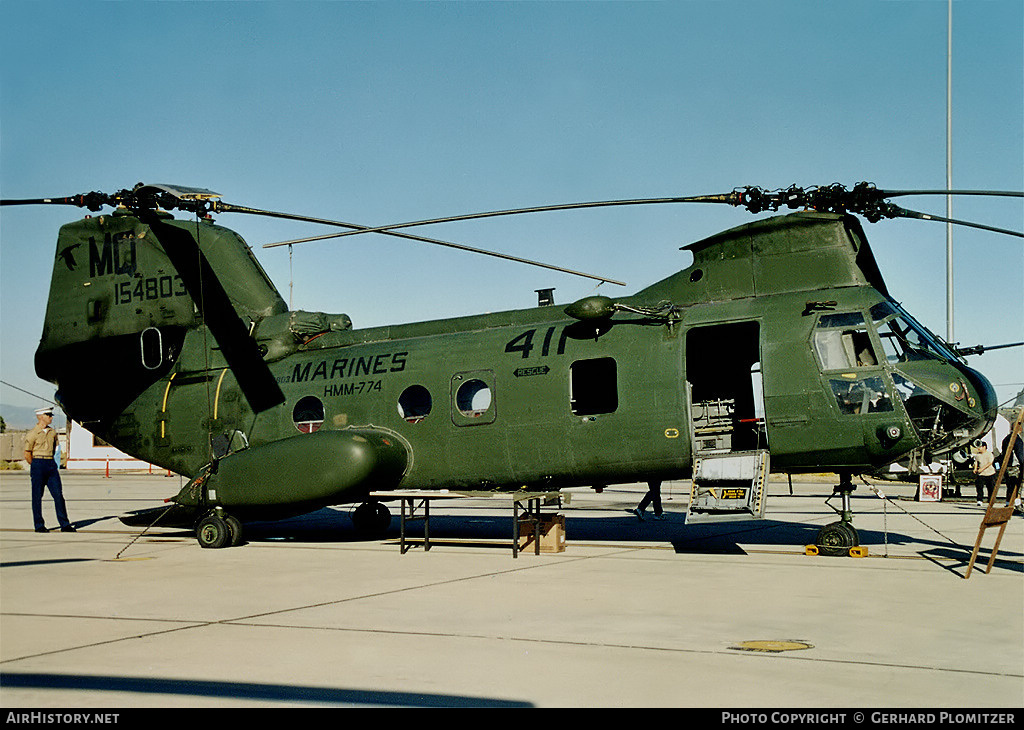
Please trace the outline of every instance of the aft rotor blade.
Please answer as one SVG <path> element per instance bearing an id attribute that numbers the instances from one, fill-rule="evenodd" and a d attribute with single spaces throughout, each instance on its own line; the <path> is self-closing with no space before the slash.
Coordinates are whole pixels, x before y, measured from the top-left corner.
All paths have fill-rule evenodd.
<path id="1" fill-rule="evenodd" d="M 1013 236 L 1017 237 L 1024 238 L 1024 233 L 951 218 L 909 210 L 896 205 L 890 205 L 890 213 L 892 217 L 899 217 L 944 222 Z"/>
<path id="2" fill-rule="evenodd" d="M 409 240 L 447 247 L 547 269 L 594 280 L 599 282 L 625 286 L 624 282 L 609 277 L 591 274 L 511 255 L 402 232 L 392 232 L 382 228 L 374 229 L 356 224 L 302 215 L 258 209 L 226 203 L 216 200 L 217 194 L 204 189 L 175 186 L 138 184 L 132 191 L 124 190 L 112 195 L 96 192 L 65 197 L 0 200 L 0 205 L 62 204 L 88 208 L 96 212 L 106 205 L 130 204 L 137 205 L 139 210 L 148 209 L 155 203 L 160 204 L 167 208 L 177 208 L 194 212 L 197 216 L 207 212 L 234 212 L 348 228 L 350 233 L 375 232 Z M 263 248 L 269 248 L 337 237 L 344 233 L 319 236 L 276 243 L 264 244 Z M 143 195 L 146 199 L 140 206 Z"/>
<path id="3" fill-rule="evenodd" d="M 400 229 L 412 227 L 495 217 L 544 212 L 549 212 L 593 208 L 671 203 L 708 202 L 736 205 L 736 192 L 726 194 L 682 197 L 647 198 L 583 202 L 540 206 L 466 214 L 393 224 L 376 227 L 357 227 L 353 230 L 276 244 L 270 244 L 266 246 L 303 242 L 307 240 L 322 240 L 326 238 L 336 238 L 367 233 L 393 233 Z"/>
<path id="4" fill-rule="evenodd" d="M 227 204 L 218 204 L 215 210 L 227 212 L 242 212 L 257 215 L 350 228 L 352 230 L 274 243 L 264 244 L 262 248 L 270 248 L 335 238 L 346 235 L 366 233 L 380 233 L 410 240 L 432 244 L 534 266 L 608 283 L 625 286 L 625 283 L 605 276 L 591 274 L 511 255 L 461 244 L 390 230 L 395 226 L 374 228 L 356 224 L 293 214 L 266 211 Z"/>

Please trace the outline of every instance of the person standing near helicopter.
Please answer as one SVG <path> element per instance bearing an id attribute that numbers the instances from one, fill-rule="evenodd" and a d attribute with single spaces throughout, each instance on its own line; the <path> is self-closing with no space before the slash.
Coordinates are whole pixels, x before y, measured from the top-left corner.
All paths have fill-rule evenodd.
<path id="1" fill-rule="evenodd" d="M 994 457 L 992 453 L 988 451 L 987 444 L 980 440 L 975 442 L 974 468 L 977 504 L 982 507 L 986 488 L 990 499 L 991 498 L 995 478 Z"/>
<path id="2" fill-rule="evenodd" d="M 1014 441 L 1013 451 L 1008 450 L 1009 442 L 1012 434 L 1008 434 L 1004 439 L 1001 446 L 1002 459 L 1006 461 L 1007 469 L 1004 479 L 1006 486 L 1006 499 L 1008 504 L 1013 498 L 1014 489 L 1020 486 L 1024 477 L 1024 434 L 1018 434 Z M 1009 470 L 1013 466 L 1015 462 L 1018 470 L 1016 477 L 1012 475 Z M 1019 491 L 1014 506 L 1019 507 L 1021 502 Z"/>
<path id="3" fill-rule="evenodd" d="M 660 493 L 661 481 L 648 481 L 648 490 L 644 497 L 636 508 L 629 511 L 633 514 L 641 521 L 644 521 L 644 514 L 647 506 L 653 506 L 654 518 L 658 520 L 664 519 L 664 516 Z"/>
<path id="4" fill-rule="evenodd" d="M 59 473 L 59 466 L 54 458 L 57 448 L 58 434 L 51 426 L 53 418 L 53 409 L 49 407 L 36 410 L 37 424 L 25 437 L 24 457 L 30 468 L 31 496 L 35 532 L 48 532 L 42 513 L 42 498 L 44 487 L 48 489 L 53 500 L 58 521 L 62 532 L 76 532 L 69 519 L 62 491 L 62 484 Z"/>

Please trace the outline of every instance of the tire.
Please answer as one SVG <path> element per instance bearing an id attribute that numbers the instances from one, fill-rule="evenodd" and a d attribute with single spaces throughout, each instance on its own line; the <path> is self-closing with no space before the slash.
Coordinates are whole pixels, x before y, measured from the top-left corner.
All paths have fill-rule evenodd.
<path id="1" fill-rule="evenodd" d="M 224 519 L 228 526 L 230 533 L 229 545 L 233 547 L 243 544 L 243 532 L 241 522 L 236 517 L 228 515 Z"/>
<path id="2" fill-rule="evenodd" d="M 850 548 L 859 546 L 859 537 L 855 529 L 846 522 L 839 521 L 823 526 L 819 532 L 817 542 L 820 554 L 828 556 L 848 556 Z"/>
<path id="3" fill-rule="evenodd" d="M 232 538 L 231 529 L 227 521 L 212 513 L 200 520 L 196 528 L 197 540 L 201 548 L 216 549 L 222 548 L 230 544 Z"/>
<path id="4" fill-rule="evenodd" d="M 391 523 L 392 518 L 389 509 L 380 502 L 364 502 L 353 511 L 351 517 L 356 530 L 365 534 L 377 536 L 385 534 Z"/>

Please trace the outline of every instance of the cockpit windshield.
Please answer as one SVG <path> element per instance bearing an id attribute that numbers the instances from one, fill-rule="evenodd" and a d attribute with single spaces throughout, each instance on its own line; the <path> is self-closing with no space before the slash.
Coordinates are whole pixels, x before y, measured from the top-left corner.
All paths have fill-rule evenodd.
<path id="1" fill-rule="evenodd" d="M 959 359 L 948 346 L 915 320 L 897 304 L 886 301 L 878 304 L 871 308 L 870 313 L 877 330 L 888 362 L 893 363 L 929 359 L 950 360 L 955 361 Z"/>

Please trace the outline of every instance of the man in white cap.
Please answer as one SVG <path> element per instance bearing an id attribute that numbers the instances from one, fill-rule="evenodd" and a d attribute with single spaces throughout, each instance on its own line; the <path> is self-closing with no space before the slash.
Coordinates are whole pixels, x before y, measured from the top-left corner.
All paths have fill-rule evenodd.
<path id="1" fill-rule="evenodd" d="M 47 532 L 42 513 L 42 499 L 44 487 L 48 488 L 54 503 L 58 521 L 63 532 L 76 532 L 68 517 L 58 466 L 54 458 L 57 445 L 57 432 L 51 426 L 53 418 L 53 408 L 47 407 L 36 410 L 37 424 L 25 438 L 24 456 L 30 467 L 33 518 L 36 532 Z"/>

